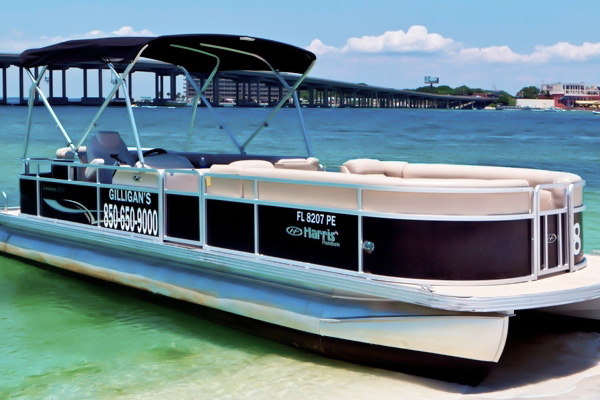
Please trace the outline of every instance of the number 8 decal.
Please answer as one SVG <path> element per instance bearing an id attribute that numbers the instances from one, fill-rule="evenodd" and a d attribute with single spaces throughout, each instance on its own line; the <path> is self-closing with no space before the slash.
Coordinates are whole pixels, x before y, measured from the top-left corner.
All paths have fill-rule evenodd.
<path id="1" fill-rule="evenodd" d="M 581 252 L 582 247 L 581 238 L 581 228 L 579 223 L 575 223 L 573 227 L 573 231 L 572 250 L 574 255 L 576 256 L 580 254 Z"/>

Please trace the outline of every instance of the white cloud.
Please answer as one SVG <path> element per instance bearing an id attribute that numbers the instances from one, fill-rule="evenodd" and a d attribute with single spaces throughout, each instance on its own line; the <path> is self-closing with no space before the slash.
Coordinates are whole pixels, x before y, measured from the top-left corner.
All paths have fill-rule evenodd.
<path id="1" fill-rule="evenodd" d="M 95 38 L 115 36 L 156 36 L 156 34 L 147 29 L 143 29 L 139 31 L 134 30 L 131 26 L 125 26 L 108 33 L 101 30 L 93 30 L 83 34 L 75 34 L 67 36 L 53 36 L 55 37 L 42 36 L 35 38 L 27 37 L 20 31 L 10 31 L 8 37 L 0 38 L 0 52 L 15 53 L 19 53 L 27 49 L 32 48 L 41 47 L 68 40 L 87 38 Z"/>
<path id="2" fill-rule="evenodd" d="M 87 33 L 86 36 L 90 36 L 94 37 L 95 36 L 99 37 L 104 35 L 104 32 L 100 30 L 94 30 Z"/>
<path id="3" fill-rule="evenodd" d="M 358 37 L 349 38 L 340 46 L 332 46 L 323 42 L 321 38 L 315 38 L 307 48 L 319 55 L 320 60 L 313 71 L 313 76 L 351 82 L 365 82 L 370 85 L 400 88 L 413 88 L 422 85 L 422 75 L 440 76 L 443 83 L 455 87 L 464 84 L 473 87 L 496 88 L 515 93 L 520 87 L 555 81 L 597 81 L 596 65 L 600 59 L 600 43 L 586 42 L 575 44 L 564 42 L 535 46 L 529 51 L 515 51 L 508 43 L 491 43 L 487 46 L 477 47 L 461 43 L 452 38 L 429 32 L 424 26 L 412 26 L 406 31 L 399 30 Z"/>
<path id="4" fill-rule="evenodd" d="M 321 40 L 317 39 L 314 39 L 307 48 L 310 51 L 316 54 L 324 54 L 330 52 L 339 52 L 340 50 L 332 46 L 328 46 L 324 44 Z"/>
<path id="5" fill-rule="evenodd" d="M 415 25 L 409 28 L 406 33 L 402 30 L 394 31 L 388 31 L 379 36 L 364 36 L 361 38 L 349 38 L 346 44 L 342 50 L 344 52 L 360 52 L 371 53 L 394 52 L 400 53 L 415 52 L 433 52 L 450 51 L 456 44 L 452 39 L 446 38 L 436 33 L 428 33 L 427 28 L 423 26 Z"/>
<path id="6" fill-rule="evenodd" d="M 134 30 L 132 26 L 123 26 L 116 30 L 107 33 L 101 30 L 95 30 L 88 32 L 83 35 L 84 38 L 106 37 L 115 36 L 157 36 L 156 34 L 147 29 L 143 29 L 139 31 Z M 63 40 L 69 40 L 68 38 Z"/>
<path id="7" fill-rule="evenodd" d="M 349 38 L 344 46 L 340 48 L 327 45 L 319 39 L 314 39 L 307 48 L 317 54 L 342 53 L 393 54 L 400 55 L 426 53 L 443 55 L 447 61 L 453 61 L 459 63 L 471 63 L 476 62 L 500 64 L 516 64 L 520 63 L 533 64 L 540 64 L 554 61 L 577 62 L 585 62 L 592 58 L 600 57 L 600 43 L 585 42 L 581 45 L 575 45 L 565 42 L 560 42 L 550 46 L 536 46 L 533 52 L 526 54 L 515 53 L 508 45 L 494 45 L 486 47 L 467 47 L 456 41 L 436 33 L 429 33 L 426 27 L 418 25 L 413 25 L 408 30 L 388 31 L 378 36 L 364 36 L 360 38 Z"/>
<path id="8" fill-rule="evenodd" d="M 457 43 L 453 40 L 442 36 L 436 33 L 429 33 L 426 27 L 418 25 L 413 25 L 405 33 L 403 30 L 393 31 L 388 31 L 378 36 L 364 36 L 360 38 L 349 38 L 344 47 L 338 48 L 324 44 L 320 39 L 314 39 L 308 47 L 308 49 L 318 54 L 322 54 L 335 52 L 348 53 L 421 53 L 448 52 L 457 46 Z"/>
<path id="9" fill-rule="evenodd" d="M 156 36 L 156 34 L 152 33 L 150 30 L 144 29 L 140 31 L 136 31 L 130 26 L 124 26 L 119 29 L 111 33 L 117 36 Z"/>
<path id="10" fill-rule="evenodd" d="M 565 61 L 587 61 L 588 59 L 600 56 L 600 43 L 593 43 L 585 42 L 580 46 L 575 45 L 565 42 L 560 42 L 551 46 L 536 46 L 535 51 L 529 57 L 532 62 L 545 62 L 553 59 L 557 59 Z"/>
<path id="11" fill-rule="evenodd" d="M 529 54 L 519 54 L 514 52 L 507 46 L 492 46 L 484 48 L 462 48 L 457 55 L 465 61 L 479 61 L 493 63 L 517 63 L 540 64 L 547 63 L 553 61 L 576 62 L 584 62 L 595 57 L 600 57 L 600 43 L 593 43 L 585 42 L 581 45 L 575 45 L 565 42 L 561 42 L 550 46 L 536 46 L 533 52 Z"/>
<path id="12" fill-rule="evenodd" d="M 523 61 L 524 57 L 514 52 L 507 46 L 490 46 L 492 47 L 480 48 L 463 48 L 458 53 L 458 60 L 469 62 L 480 61 L 494 63 L 513 63 Z"/>

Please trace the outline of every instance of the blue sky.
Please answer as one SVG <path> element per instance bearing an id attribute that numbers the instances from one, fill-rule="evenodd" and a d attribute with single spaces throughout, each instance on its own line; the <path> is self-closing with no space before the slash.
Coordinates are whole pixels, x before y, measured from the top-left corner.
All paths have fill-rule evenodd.
<path id="1" fill-rule="evenodd" d="M 203 1 L 106 0 L 97 2 L 58 0 L 53 2 L 30 0 L 4 2 L 2 6 L 0 32 L 0 53 L 17 53 L 25 49 L 76 38 L 121 35 L 156 35 L 182 33 L 227 33 L 257 36 L 286 42 L 316 51 L 318 60 L 311 76 L 397 88 L 413 88 L 423 85 L 424 75 L 439 76 L 441 84 L 503 89 L 513 94 L 524 86 L 556 82 L 573 82 L 600 83 L 600 32 L 599 25 L 600 5 L 594 1 L 499 1 L 365 0 L 241 1 L 237 0 Z"/>

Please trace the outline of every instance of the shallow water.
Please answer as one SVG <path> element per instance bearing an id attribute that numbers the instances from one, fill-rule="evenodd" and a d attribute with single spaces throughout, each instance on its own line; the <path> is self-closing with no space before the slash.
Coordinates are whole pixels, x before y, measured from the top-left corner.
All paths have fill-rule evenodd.
<path id="1" fill-rule="evenodd" d="M 194 315 L 144 301 L 133 296 L 67 276 L 60 275 L 11 258 L 0 259 L 0 398 L 113 399 L 251 398 L 326 399 L 334 398 L 497 399 L 517 398 L 596 399 L 600 390 L 600 324 L 520 315 L 512 320 L 509 341 L 499 364 L 479 387 L 475 388 L 360 366 L 319 356 L 213 324 Z M 304 114 L 315 154 L 325 164 L 336 165 L 350 158 L 366 157 L 424 162 L 444 162 L 520 166 L 564 170 L 580 174 L 587 180 L 584 250 L 600 249 L 600 175 L 600 151 L 599 118 L 586 113 L 549 113 L 484 111 L 311 109 Z M 16 159 L 22 155 L 25 108 L 0 106 L 0 161 L 3 173 L 0 177 L 0 189 L 8 192 L 10 204 L 18 204 L 16 175 L 21 169 Z M 190 109 L 136 109 L 136 113 L 144 146 L 175 148 L 185 143 Z M 250 153 L 271 153 L 283 149 L 286 154 L 303 154 L 303 139 L 287 126 L 297 127 L 294 110 L 283 110 L 249 149 Z M 31 155 L 49 156 L 65 142 L 43 108 L 34 110 L 43 123 L 34 129 Z M 235 148 L 228 143 L 225 132 L 201 110 L 192 147 L 196 150 L 210 148 L 233 152 Z M 56 109 L 68 131 L 77 139 L 96 110 L 87 108 L 65 107 Z M 232 129 L 243 138 L 253 131 L 245 126 L 248 119 L 257 122 L 268 115 L 268 109 L 221 109 L 224 118 L 233 119 Z M 130 132 L 124 109 L 108 109 L 99 128 Z M 128 144 L 134 141 L 125 135 Z"/>

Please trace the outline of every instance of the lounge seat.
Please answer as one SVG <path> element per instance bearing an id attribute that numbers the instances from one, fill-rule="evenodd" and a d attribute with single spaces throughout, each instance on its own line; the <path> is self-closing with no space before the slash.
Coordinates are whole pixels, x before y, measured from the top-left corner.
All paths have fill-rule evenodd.
<path id="1" fill-rule="evenodd" d="M 365 175 L 319 171 L 290 170 L 267 168 L 240 168 L 229 165 L 214 166 L 208 171 L 212 174 L 224 174 L 258 178 L 258 193 L 254 193 L 254 184 L 252 180 L 238 179 L 234 177 L 220 178 L 215 176 L 207 177 L 207 190 L 208 194 L 240 198 L 257 198 L 267 201 L 338 208 L 351 210 L 358 208 L 358 189 L 351 187 L 336 187 L 335 183 L 362 185 L 362 208 L 367 211 L 419 214 L 470 215 L 511 214 L 529 212 L 530 201 L 529 196 L 530 192 L 526 190 L 501 193 L 450 193 L 453 189 L 472 188 L 492 189 L 517 188 L 528 188 L 528 181 L 520 179 L 504 179 L 494 180 L 472 179 L 405 179 L 377 174 Z M 276 181 L 260 180 L 261 177 L 282 180 L 307 181 L 299 184 Z M 376 188 L 377 186 L 406 188 L 406 191 L 388 191 Z M 427 192 L 429 188 L 449 189 L 445 192 Z M 422 187 L 422 191 L 408 189 Z"/>
<path id="2" fill-rule="evenodd" d="M 74 160 L 74 155 L 72 149 L 69 147 L 65 147 L 57 149 L 56 154 L 56 158 L 60 160 Z M 87 163 L 87 150 L 86 146 L 80 146 L 77 151 L 79 158 L 82 163 Z"/>
<path id="3" fill-rule="evenodd" d="M 526 180 L 529 187 L 534 188 L 538 185 L 545 184 L 569 184 L 583 181 L 578 175 L 562 172 L 521 168 L 443 164 L 411 164 L 399 161 L 383 161 L 371 159 L 356 159 L 347 161 L 341 168 L 341 172 L 364 175 L 381 175 L 391 177 L 399 177 L 410 180 L 419 179 L 475 179 L 484 180 L 517 179 Z M 540 205 L 542 210 L 560 208 L 564 206 L 564 194 L 561 188 L 541 190 L 540 195 Z M 582 191 L 579 187 L 575 192 L 575 201 L 576 205 L 582 204 Z"/>

